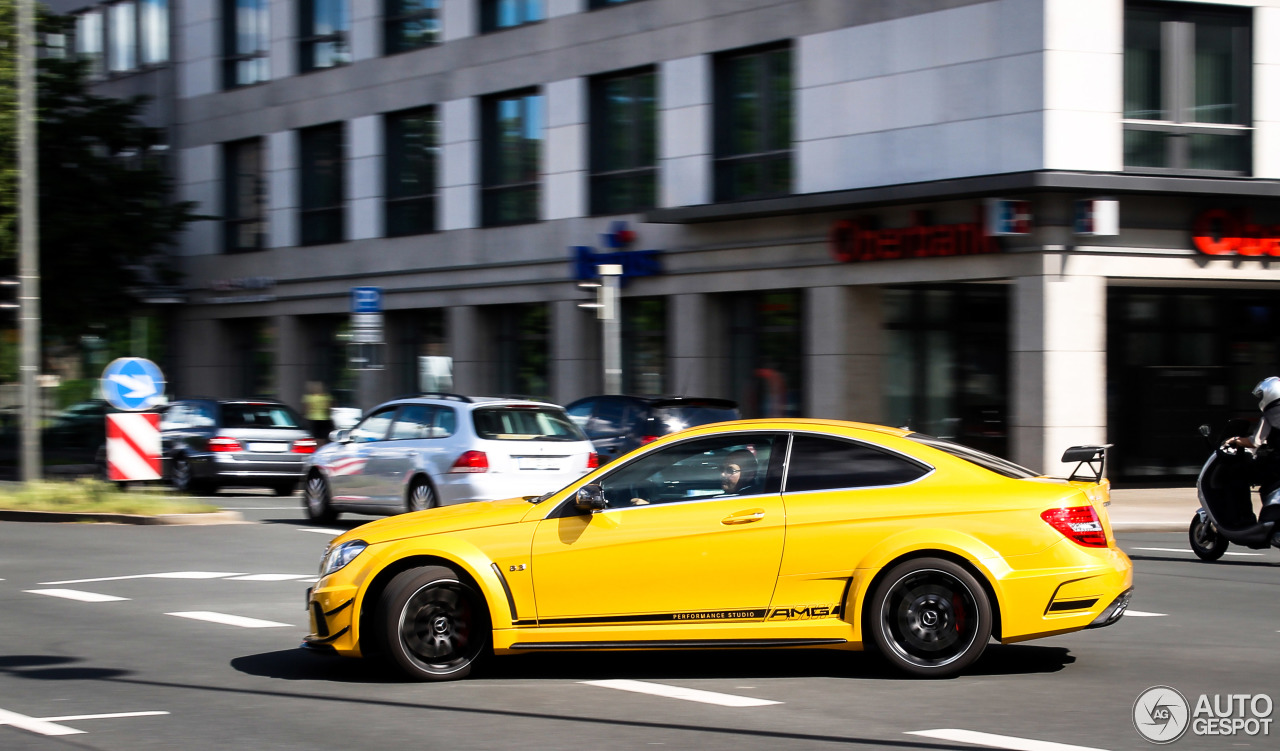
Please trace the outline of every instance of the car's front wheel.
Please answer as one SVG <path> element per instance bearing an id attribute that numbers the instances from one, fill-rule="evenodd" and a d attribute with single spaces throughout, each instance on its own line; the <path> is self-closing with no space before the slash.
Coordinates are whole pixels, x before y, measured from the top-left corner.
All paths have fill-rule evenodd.
<path id="1" fill-rule="evenodd" d="M 421 511 L 435 507 L 436 501 L 434 490 L 428 481 L 424 478 L 418 478 L 410 489 L 407 497 L 406 510 L 410 512 Z"/>
<path id="2" fill-rule="evenodd" d="M 401 571 L 389 584 L 379 604 L 379 632 L 388 657 L 405 674 L 416 680 L 437 681 L 461 679 L 469 674 L 477 662 L 489 652 L 490 628 L 484 598 L 451 569 L 439 565 Z"/>
<path id="3" fill-rule="evenodd" d="M 306 478 L 302 502 L 309 519 L 314 522 L 323 523 L 329 523 L 335 520 L 338 514 L 331 505 L 328 484 L 324 477 L 318 472 L 314 472 Z"/>
<path id="4" fill-rule="evenodd" d="M 921 558 L 903 562 L 889 571 L 876 589 L 868 613 L 868 625 L 874 646 L 896 667 L 910 674 L 925 677 L 944 677 L 954 675 L 975 661 L 983 652 L 992 632 L 992 608 L 985 590 L 970 572 L 953 562 L 936 558 Z"/>

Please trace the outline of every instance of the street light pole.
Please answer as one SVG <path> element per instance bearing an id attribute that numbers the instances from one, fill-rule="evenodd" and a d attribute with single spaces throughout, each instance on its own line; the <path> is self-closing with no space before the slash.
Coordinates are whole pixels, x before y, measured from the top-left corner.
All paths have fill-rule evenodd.
<path id="1" fill-rule="evenodd" d="M 22 403 L 21 450 L 21 476 L 27 482 L 40 479 L 42 470 L 39 425 L 42 414 L 37 383 L 40 359 L 40 306 L 38 240 L 38 194 L 35 116 L 36 109 L 35 0 L 18 0 L 19 64 L 18 89 L 19 191 L 19 231 L 20 235 L 19 266 L 20 365 Z"/>
<path id="2" fill-rule="evenodd" d="M 620 287 L 622 268 L 621 264 L 602 264 L 597 267 L 602 283 L 599 316 L 602 321 L 603 344 L 604 394 L 622 394 L 621 336 L 620 316 Z"/>

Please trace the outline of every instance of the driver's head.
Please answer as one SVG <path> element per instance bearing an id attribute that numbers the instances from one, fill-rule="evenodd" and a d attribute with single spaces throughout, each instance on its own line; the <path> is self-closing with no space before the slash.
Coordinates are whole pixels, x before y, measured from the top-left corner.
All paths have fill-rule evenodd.
<path id="1" fill-rule="evenodd" d="M 754 481 L 757 471 L 757 462 L 755 456 L 749 451 L 740 449 L 733 452 L 726 457 L 721 469 L 722 487 L 725 492 L 735 492 L 748 485 Z"/>

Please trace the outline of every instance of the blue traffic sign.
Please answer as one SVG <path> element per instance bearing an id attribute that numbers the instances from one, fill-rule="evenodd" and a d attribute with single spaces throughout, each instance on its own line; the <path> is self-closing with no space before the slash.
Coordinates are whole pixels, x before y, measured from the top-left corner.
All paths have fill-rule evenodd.
<path id="1" fill-rule="evenodd" d="M 165 388 L 165 380 L 159 368 L 152 362 L 144 358 L 128 357 L 114 360 L 104 370 L 101 380 L 101 387 L 104 399 L 115 408 L 126 411 L 136 411 L 145 410 L 161 402 Z"/>
<path id="2" fill-rule="evenodd" d="M 382 300 L 382 289 L 378 287 L 352 287 L 351 292 L 351 312 L 356 314 L 369 313 L 383 313 Z"/>

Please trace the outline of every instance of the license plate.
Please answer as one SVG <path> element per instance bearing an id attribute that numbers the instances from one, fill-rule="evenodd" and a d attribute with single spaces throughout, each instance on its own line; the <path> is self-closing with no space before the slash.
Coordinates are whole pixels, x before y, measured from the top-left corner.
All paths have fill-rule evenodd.
<path id="1" fill-rule="evenodd" d="M 518 457 L 518 466 L 523 470 L 559 470 L 560 466 L 559 457 Z"/>
<path id="2" fill-rule="evenodd" d="M 250 452 L 267 452 L 282 453 L 287 451 L 287 444 L 283 443 L 262 443 L 250 443 L 246 446 Z"/>

